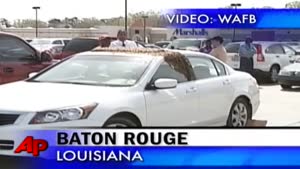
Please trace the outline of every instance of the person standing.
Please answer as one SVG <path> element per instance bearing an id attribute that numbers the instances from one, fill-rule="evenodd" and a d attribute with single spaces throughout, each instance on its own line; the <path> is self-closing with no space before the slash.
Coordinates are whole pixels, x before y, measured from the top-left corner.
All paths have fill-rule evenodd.
<path id="1" fill-rule="evenodd" d="M 117 34 L 117 40 L 116 40 L 112 42 L 111 43 L 109 47 L 112 48 L 138 48 L 137 44 L 133 41 L 127 39 L 127 35 L 126 31 L 122 30 L 119 30 Z"/>
<path id="2" fill-rule="evenodd" d="M 211 40 L 206 40 L 205 42 L 205 46 L 200 49 L 200 52 L 205 53 L 210 53 L 212 50 L 212 45 Z"/>
<path id="3" fill-rule="evenodd" d="M 240 65 L 240 70 L 248 73 L 251 74 L 253 73 L 253 57 L 256 52 L 256 49 L 254 45 L 253 46 L 253 42 L 252 38 L 248 37 L 247 37 L 244 44 L 241 45 L 239 49 Z"/>
<path id="4" fill-rule="evenodd" d="M 213 49 L 212 50 L 210 53 L 213 57 L 214 56 L 225 63 L 229 62 L 228 61 L 227 54 L 226 50 L 223 45 L 224 40 L 223 39 L 221 36 L 217 36 L 211 39 Z"/>

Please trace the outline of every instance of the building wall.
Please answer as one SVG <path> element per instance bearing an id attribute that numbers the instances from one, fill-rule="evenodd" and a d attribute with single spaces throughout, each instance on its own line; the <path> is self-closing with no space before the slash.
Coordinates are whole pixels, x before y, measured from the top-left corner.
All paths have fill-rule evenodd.
<path id="1" fill-rule="evenodd" d="M 88 29 L 80 29 L 76 28 L 72 29 L 66 28 L 43 28 L 39 29 L 39 37 L 50 38 L 58 37 L 63 38 L 86 37 L 97 37 L 103 34 L 107 34 L 110 36 L 117 36 L 118 30 L 125 28 L 122 26 L 101 26 L 96 28 Z M 219 35 L 223 37 L 228 40 L 232 40 L 233 36 L 233 29 L 205 29 L 204 34 L 202 35 L 186 35 L 182 36 L 174 35 L 176 29 L 158 28 L 149 28 L 149 26 L 146 30 L 146 35 L 148 38 L 150 43 L 163 40 L 170 40 L 174 36 L 181 38 L 194 38 L 205 37 L 210 38 Z M 259 30 L 251 29 L 246 30 L 236 29 L 235 40 L 244 40 L 248 36 L 253 36 L 256 38 L 253 40 L 265 40 L 288 41 L 300 41 L 300 29 L 296 30 Z M 35 38 L 35 28 L 9 28 L 1 27 L 2 31 L 11 33 L 16 34 L 24 38 Z M 143 40 L 144 32 L 143 27 L 129 27 L 128 32 L 129 38 L 133 38 L 135 34 L 135 30 L 139 30 L 139 34 Z M 267 36 L 254 36 L 256 32 L 260 32 L 262 35 L 271 34 Z M 272 35 L 271 31 L 275 32 L 273 34 L 274 37 L 267 37 Z"/>
<path id="2" fill-rule="evenodd" d="M 100 36 L 104 34 L 107 34 L 111 36 L 116 36 L 119 29 L 121 29 L 124 27 L 112 26 L 105 26 L 101 27 L 88 29 L 70 28 L 42 28 L 38 29 L 38 37 L 45 38 L 65 38 L 84 37 L 96 37 Z M 6 29 L 2 29 L 2 31 L 15 34 L 24 38 L 35 38 L 36 34 L 36 30 L 33 28 L 4 28 Z"/>

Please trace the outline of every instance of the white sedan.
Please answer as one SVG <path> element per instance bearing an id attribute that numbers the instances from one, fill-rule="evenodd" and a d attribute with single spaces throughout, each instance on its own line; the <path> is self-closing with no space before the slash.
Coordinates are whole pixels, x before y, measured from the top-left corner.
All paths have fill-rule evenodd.
<path id="1" fill-rule="evenodd" d="M 259 107 L 259 90 L 255 79 L 248 74 L 236 71 L 225 64 L 209 55 L 190 51 L 163 51 L 142 49 L 138 50 L 106 49 L 77 54 L 70 58 L 50 67 L 26 80 L 0 86 L 1 97 L 0 102 L 0 129 L 9 127 L 18 128 L 73 127 L 132 127 L 155 126 L 231 126 L 236 127 L 245 126 Z"/>

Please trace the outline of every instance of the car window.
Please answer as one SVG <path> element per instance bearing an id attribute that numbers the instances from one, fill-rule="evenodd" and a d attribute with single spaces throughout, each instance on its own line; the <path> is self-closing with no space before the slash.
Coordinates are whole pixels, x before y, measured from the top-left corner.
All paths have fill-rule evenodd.
<path id="1" fill-rule="evenodd" d="M 152 79 L 152 83 L 153 82 L 158 79 L 162 78 L 166 78 L 175 79 L 179 82 L 177 83 L 181 83 L 189 81 L 190 78 L 185 75 L 182 73 L 176 70 L 171 66 L 168 63 L 164 62 L 159 66 L 159 67 L 154 75 Z"/>
<path id="2" fill-rule="evenodd" d="M 197 48 L 201 47 L 202 43 L 202 41 L 200 40 L 183 39 L 182 39 L 177 39 L 173 41 L 168 45 L 168 48 L 181 49 L 185 49 L 187 47 L 199 47 Z"/>
<path id="3" fill-rule="evenodd" d="M 224 65 L 221 63 L 217 61 L 213 61 L 216 67 L 217 71 L 220 77 L 221 76 L 225 76 L 227 73 L 226 74 L 226 69 Z"/>
<path id="4" fill-rule="evenodd" d="M 281 46 L 284 48 L 285 54 L 290 55 L 295 55 L 296 52 L 290 47 L 285 45 Z"/>
<path id="5" fill-rule="evenodd" d="M 99 46 L 99 41 L 96 39 L 82 39 L 78 38 L 80 39 L 74 39 L 72 40 L 67 44 L 63 50 L 63 51 L 67 51 L 76 52 L 76 53 L 88 51 L 93 49 L 98 46 Z"/>
<path id="6" fill-rule="evenodd" d="M 52 45 L 53 44 L 63 44 L 61 40 L 57 40 L 53 41 Z"/>
<path id="7" fill-rule="evenodd" d="M 240 44 L 227 44 L 225 47 L 225 48 L 228 54 L 229 53 L 238 53 L 240 46 Z"/>
<path id="8" fill-rule="evenodd" d="M 31 80 L 36 81 L 42 82 L 63 83 L 73 83 L 94 85 L 117 86 L 130 86 L 135 84 L 141 78 L 152 59 L 152 58 L 139 57 L 119 55 L 84 55 L 80 56 L 75 56 L 63 62 L 44 72 Z"/>
<path id="9" fill-rule="evenodd" d="M 218 73 L 211 59 L 198 57 L 189 57 L 190 62 L 192 65 L 194 72 L 195 75 L 197 80 L 210 78 L 217 77 L 218 75 Z"/>
<path id="10" fill-rule="evenodd" d="M 24 42 L 21 40 L 14 37 L 6 36 L 0 36 L 0 57 L 5 61 L 27 61 L 34 60 L 35 55 L 35 51 L 31 48 Z"/>
<path id="11" fill-rule="evenodd" d="M 267 48 L 265 52 L 265 53 L 272 54 L 284 54 L 284 51 L 281 45 L 279 45 L 275 44 L 277 45 L 272 45 Z"/>
<path id="12" fill-rule="evenodd" d="M 69 40 L 63 40 L 65 46 L 66 45 L 71 41 Z"/>

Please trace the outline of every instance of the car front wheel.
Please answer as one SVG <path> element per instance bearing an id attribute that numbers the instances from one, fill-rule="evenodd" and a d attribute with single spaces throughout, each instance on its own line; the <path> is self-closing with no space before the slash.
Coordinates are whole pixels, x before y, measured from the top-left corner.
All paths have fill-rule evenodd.
<path id="1" fill-rule="evenodd" d="M 129 118 L 121 117 L 114 117 L 110 119 L 102 126 L 105 128 L 129 128 L 138 127 L 138 126 L 134 121 Z"/>
<path id="2" fill-rule="evenodd" d="M 227 126 L 230 127 L 245 127 L 250 119 L 252 118 L 251 107 L 249 103 L 246 99 L 242 98 L 238 98 L 234 103 L 232 106 L 227 122 Z"/>
<path id="3" fill-rule="evenodd" d="M 292 87 L 293 86 L 287 85 L 281 85 L 282 89 L 291 89 Z"/>

